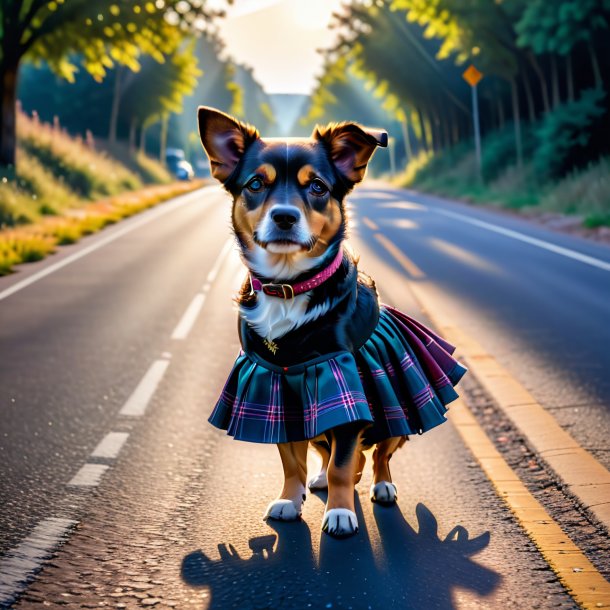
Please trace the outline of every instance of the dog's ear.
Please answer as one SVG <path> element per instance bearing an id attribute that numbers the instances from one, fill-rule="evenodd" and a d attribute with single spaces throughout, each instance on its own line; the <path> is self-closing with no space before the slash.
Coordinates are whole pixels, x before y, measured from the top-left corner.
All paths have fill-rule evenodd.
<path id="1" fill-rule="evenodd" d="M 224 183 L 231 175 L 249 145 L 259 137 L 259 133 L 253 126 L 243 123 L 232 117 L 214 108 L 199 106 L 198 111 L 198 118 L 199 134 L 205 151 L 209 159 L 213 177 Z"/>
<path id="2" fill-rule="evenodd" d="M 324 144 L 329 152 L 330 157 L 337 169 L 349 182 L 354 183 L 360 182 L 364 177 L 367 165 L 377 146 L 387 147 L 388 139 L 387 132 L 383 130 L 367 128 L 353 122 L 346 122 L 342 123 L 331 123 L 324 127 L 317 125 L 314 129 L 312 137 Z"/>

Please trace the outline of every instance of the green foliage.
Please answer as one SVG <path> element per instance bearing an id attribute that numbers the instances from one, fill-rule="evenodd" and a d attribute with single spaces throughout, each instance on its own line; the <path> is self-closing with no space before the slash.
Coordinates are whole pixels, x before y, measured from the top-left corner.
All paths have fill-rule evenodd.
<path id="1" fill-rule="evenodd" d="M 483 179 L 487 182 L 493 181 L 497 178 L 510 167 L 516 164 L 515 132 L 512 123 L 508 123 L 502 130 L 493 131 L 482 138 L 482 171 Z M 537 145 L 533 130 L 529 127 L 522 132 L 524 157 L 529 158 Z"/>
<path id="2" fill-rule="evenodd" d="M 534 168 L 540 178 L 545 180 L 562 175 L 569 167 L 571 153 L 578 148 L 584 148 L 589 141 L 591 134 L 591 127 L 595 120 L 603 115 L 606 93 L 595 88 L 583 92 L 578 100 L 561 106 L 546 115 L 536 133 L 538 143 L 534 157 Z"/>
<path id="3" fill-rule="evenodd" d="M 558 53 L 566 56 L 580 42 L 586 42 L 590 40 L 592 31 L 600 29 L 608 29 L 608 11 L 610 11 L 610 0 L 563 0 L 559 2 L 549 2 L 545 0 L 531 0 L 525 3 L 523 11 L 515 27 L 518 36 L 517 44 L 522 47 L 531 47 L 536 54 L 549 53 Z"/>
<path id="4" fill-rule="evenodd" d="M 18 151 L 18 162 L 17 169 L 4 170 L 0 176 L 0 227 L 27 224 L 38 221 L 41 217 L 62 214 L 83 200 L 116 194 L 141 187 L 143 181 L 165 183 L 171 179 L 166 170 L 157 163 L 140 155 L 133 157 L 125 146 L 117 145 L 109 148 L 117 157 L 113 157 L 100 150 L 94 150 L 80 140 L 69 137 L 59 129 L 23 115 L 18 116 L 18 129 L 21 145 Z M 126 168 L 122 161 L 131 168 Z"/>
<path id="5" fill-rule="evenodd" d="M 105 151 L 110 157 L 118 161 L 131 172 L 137 175 L 142 182 L 148 184 L 163 184 L 171 182 L 173 179 L 166 167 L 157 160 L 152 158 L 141 152 L 131 152 L 127 144 L 120 142 L 111 143 L 103 141 L 96 141 L 96 147 L 101 150 Z"/>
<path id="6" fill-rule="evenodd" d="M 137 188 L 141 184 L 139 179 L 121 165 L 103 154 L 94 151 L 81 141 L 75 141 L 65 134 L 57 127 L 28 118 L 23 115 L 19 117 L 18 132 L 20 145 L 29 156 L 37 159 L 42 165 L 71 190 L 75 192 L 79 197 L 92 198 L 116 193 Z"/>
<path id="7" fill-rule="evenodd" d="M 167 185 L 148 187 L 139 191 L 121 195 L 95 203 L 78 202 L 78 206 L 68 210 L 56 217 L 46 217 L 28 225 L 14 228 L 0 227 L 0 275 L 11 273 L 13 265 L 39 260 L 55 250 L 56 246 L 76 242 L 83 236 L 97 231 L 107 225 L 132 215 L 166 200 L 191 191 L 201 186 L 200 182 L 181 182 Z M 4 187 L 11 188 L 7 183 L 0 183 L 0 201 L 3 201 Z"/>
<path id="8" fill-rule="evenodd" d="M 135 71 L 139 69 L 141 55 L 153 56 L 160 64 L 164 61 L 164 54 L 172 53 L 181 43 L 186 28 L 200 27 L 212 16 L 201 0 L 166 0 L 159 2 L 140 0 L 117 0 L 110 2 L 103 0 L 8 0 L 2 3 L 2 12 L 12 15 L 20 36 L 16 41 L 20 55 L 27 53 L 32 60 L 45 60 L 58 75 L 71 81 L 78 68 L 76 60 L 97 80 L 102 80 L 108 69 L 119 63 Z"/>
<path id="9" fill-rule="evenodd" d="M 128 124 L 132 123 L 141 127 L 146 127 L 159 120 L 170 113 L 180 113 L 183 108 L 184 97 L 191 94 L 197 84 L 198 78 L 202 73 L 197 66 L 197 60 L 193 53 L 195 41 L 193 40 L 177 49 L 170 55 L 163 55 L 161 63 L 151 58 L 145 58 L 141 63 L 141 69 L 137 72 L 127 73 L 125 80 L 126 84 L 125 88 L 121 93 L 121 103 L 120 110 L 121 118 Z"/>

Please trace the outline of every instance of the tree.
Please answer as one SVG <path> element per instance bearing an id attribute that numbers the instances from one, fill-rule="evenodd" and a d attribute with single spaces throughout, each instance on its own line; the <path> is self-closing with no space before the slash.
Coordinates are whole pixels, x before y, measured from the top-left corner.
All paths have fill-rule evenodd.
<path id="1" fill-rule="evenodd" d="M 437 60 L 440 44 L 437 39 L 424 39 L 422 26 L 405 20 L 405 11 L 393 11 L 390 3 L 381 0 L 371 5 L 356 1 L 337 16 L 335 25 L 341 33 L 338 42 L 331 52 L 334 56 L 349 57 L 356 74 L 370 83 L 375 89 L 377 97 L 382 98 L 388 109 L 394 110 L 400 120 L 406 121 L 408 116 L 413 113 L 423 146 L 438 149 L 450 143 L 451 135 L 469 114 L 465 88 L 460 92 L 460 72 L 450 60 Z M 452 108 L 449 113 L 442 110 L 447 107 Z"/>
<path id="2" fill-rule="evenodd" d="M 554 106 L 559 104 L 559 90 L 556 59 L 558 55 L 566 58 L 566 77 L 569 102 L 574 100 L 574 80 L 572 64 L 572 52 L 580 42 L 587 46 L 596 88 L 603 88 L 603 81 L 598 58 L 591 40 L 593 32 L 609 29 L 610 0 L 563 0 L 559 2 L 546 2 L 542 0 L 531 0 L 526 6 L 516 25 L 518 35 L 517 44 L 521 47 L 531 48 L 536 55 L 549 54 L 551 58 Z"/>
<path id="3" fill-rule="evenodd" d="M 112 3 L 102 0 L 1 0 L 0 10 L 0 165 L 14 165 L 16 142 L 16 96 L 19 68 L 24 57 L 36 60 L 44 59 L 57 74 L 70 80 L 74 78 L 78 61 L 96 80 L 102 80 L 108 69 L 119 63 L 137 71 L 141 55 L 149 55 L 163 61 L 163 52 L 170 52 L 187 28 L 202 28 L 214 14 L 206 9 L 204 0 L 165 0 L 158 2 L 139 0 L 116 0 Z"/>
<path id="4" fill-rule="evenodd" d="M 184 98 L 193 92 L 202 73 L 197 66 L 197 61 L 193 53 L 196 40 L 192 40 L 170 56 L 166 56 L 161 64 L 151 58 L 144 58 L 140 70 L 134 74 L 122 96 L 120 117 L 129 127 L 132 143 L 135 139 L 135 130 L 140 128 L 141 138 L 141 148 L 144 149 L 145 133 L 149 126 L 158 121 L 162 121 L 166 125 L 170 113 L 182 113 Z M 162 149 L 160 155 L 165 156 Z"/>

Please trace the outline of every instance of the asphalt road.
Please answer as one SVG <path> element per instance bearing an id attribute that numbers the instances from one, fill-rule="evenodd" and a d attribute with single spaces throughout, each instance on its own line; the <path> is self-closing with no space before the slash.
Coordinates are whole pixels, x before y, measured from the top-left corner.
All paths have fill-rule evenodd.
<path id="1" fill-rule="evenodd" d="M 529 222 L 424 195 L 382 188 L 366 190 L 352 199 L 358 217 L 371 217 L 383 232 L 409 256 L 435 288 L 437 297 L 459 326 L 478 341 L 528 389 L 580 443 L 610 469 L 610 450 L 607 440 L 610 436 L 610 323 L 610 247 L 540 228 Z M 370 238 L 371 229 L 361 222 L 358 231 L 369 246 L 381 256 L 386 256 L 383 247 Z M 588 263 L 570 257 L 575 253 L 593 258 Z M 522 238 L 541 241 L 543 245 L 523 242 Z M 560 253 L 547 247 L 568 251 Z M 497 229 L 515 234 L 497 233 Z"/>
<path id="2" fill-rule="evenodd" d="M 324 496 L 309 496 L 301 523 L 275 525 L 262 522 L 263 510 L 280 488 L 281 468 L 276 448 L 235 442 L 205 422 L 239 347 L 231 295 L 242 279 L 241 264 L 234 253 L 218 258 L 228 239 L 229 204 L 220 190 L 209 187 L 122 223 L 0 281 L 0 465 L 0 553 L 10 551 L 48 516 L 78 521 L 74 532 L 15 607 L 57 607 L 336 608 L 520 608 L 575 607 L 571 599 L 500 500 L 450 423 L 411 441 L 392 460 L 399 491 L 399 509 L 373 507 L 368 499 L 369 474 L 359 486 L 361 533 L 350 541 L 334 541 L 319 533 Z M 578 440 L 604 460 L 608 426 L 608 339 L 609 272 L 447 214 L 464 214 L 610 263 L 610 249 L 541 230 L 512 219 L 373 185 L 353 196 L 353 245 L 363 253 L 361 267 L 372 270 L 383 293 L 392 294 L 392 303 L 422 318 L 408 290 L 384 289 L 401 269 L 369 235 L 368 217 L 403 250 L 437 288 L 439 297 L 462 325 L 513 372 Z M 152 364 L 162 362 L 165 372 L 141 417 L 120 414 Z M 88 248 L 92 251 L 2 300 L 2 291 Z M 108 433 L 122 433 L 126 441 L 116 459 L 89 456 Z M 67 485 L 86 462 L 108 467 L 90 487 Z M 186 324 L 184 339 L 171 338 L 196 298 L 203 309 Z"/>

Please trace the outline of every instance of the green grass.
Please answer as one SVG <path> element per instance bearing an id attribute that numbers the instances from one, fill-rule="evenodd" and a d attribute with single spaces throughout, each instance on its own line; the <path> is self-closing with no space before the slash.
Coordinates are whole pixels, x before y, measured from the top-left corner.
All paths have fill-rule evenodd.
<path id="1" fill-rule="evenodd" d="M 68 211 L 65 215 L 46 217 L 34 223 L 0 230 L 0 275 L 10 273 L 16 264 L 39 260 L 51 253 L 60 245 L 75 243 L 83 236 L 97 231 L 107 225 L 118 221 L 173 197 L 193 190 L 203 185 L 200 181 L 151 186 L 135 192 L 127 193 L 89 204 L 78 209 Z"/>
<path id="2" fill-rule="evenodd" d="M 499 170 L 499 162 L 488 161 L 487 176 L 494 176 L 481 184 L 476 175 L 474 153 L 470 147 L 462 146 L 434 155 L 423 153 L 416 157 L 395 181 L 398 185 L 474 203 L 492 205 L 519 211 L 543 211 L 581 216 L 583 226 L 590 228 L 610 225 L 610 157 L 604 157 L 582 169 L 562 178 L 543 184 L 539 183 L 531 161 L 527 161 L 521 170 L 510 164 Z M 500 156 L 504 156 L 506 138 L 497 138 L 495 149 Z"/>
<path id="3" fill-rule="evenodd" d="M 197 188 L 202 182 L 174 183 L 166 169 L 154 160 L 140 154 L 132 155 L 127 147 L 121 144 L 102 150 L 102 146 L 71 137 L 56 126 L 42 123 L 21 113 L 18 117 L 18 144 L 16 168 L 5 169 L 0 175 L 0 275 L 9 273 L 15 264 L 39 260 L 55 250 L 58 245 L 75 243 L 83 236 L 97 231 L 110 224 L 174 196 Z M 158 185 L 145 187 L 146 182 Z M 117 159 L 108 152 L 116 153 Z"/>
<path id="4" fill-rule="evenodd" d="M 137 176 L 143 183 L 151 183 L 164 184 L 172 182 L 174 179 L 168 170 L 158 161 L 140 152 L 132 153 L 127 145 L 121 142 L 111 144 L 104 140 L 96 140 L 96 147 L 108 154 L 112 158 L 117 160 Z"/>

